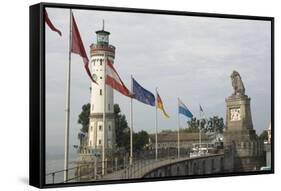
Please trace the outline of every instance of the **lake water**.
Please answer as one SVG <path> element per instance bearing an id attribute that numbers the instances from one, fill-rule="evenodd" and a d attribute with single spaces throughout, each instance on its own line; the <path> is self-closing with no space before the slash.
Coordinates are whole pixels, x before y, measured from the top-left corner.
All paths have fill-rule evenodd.
<path id="1" fill-rule="evenodd" d="M 47 159 L 46 162 L 46 174 L 48 174 L 54 172 L 59 171 L 64 169 L 64 158 L 59 158 L 61 159 Z M 55 174 L 54 179 L 55 179 L 55 183 L 59 183 L 63 182 L 64 173 L 63 171 Z M 69 158 L 69 168 L 75 167 L 75 164 L 73 163 L 76 159 L 76 157 L 71 156 L 73 157 Z M 50 176 L 46 176 L 46 184 L 52 184 L 53 179 L 52 175 L 48 175 Z M 74 177 L 75 169 L 69 171 L 69 178 L 70 178 Z"/>

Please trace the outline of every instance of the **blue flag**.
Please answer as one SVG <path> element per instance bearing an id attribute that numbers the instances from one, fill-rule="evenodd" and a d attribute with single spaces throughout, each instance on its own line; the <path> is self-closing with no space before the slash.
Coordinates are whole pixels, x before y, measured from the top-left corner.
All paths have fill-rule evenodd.
<path id="1" fill-rule="evenodd" d="M 179 109 L 179 113 L 185 115 L 187 117 L 192 118 L 193 116 L 193 115 L 186 106 L 180 99 L 178 99 Z"/>
<path id="2" fill-rule="evenodd" d="M 142 87 L 134 78 L 132 78 L 133 86 L 133 91 L 132 89 L 134 96 L 132 97 L 139 101 L 145 104 L 152 105 L 150 106 L 155 106 L 155 98 L 153 94 L 147 90 Z"/>

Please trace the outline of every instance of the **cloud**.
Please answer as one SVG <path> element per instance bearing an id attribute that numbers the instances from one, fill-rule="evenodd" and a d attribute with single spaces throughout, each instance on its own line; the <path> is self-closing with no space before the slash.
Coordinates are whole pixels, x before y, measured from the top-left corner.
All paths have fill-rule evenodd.
<path id="1" fill-rule="evenodd" d="M 89 53 L 89 46 L 96 41 L 95 31 L 100 30 L 103 18 L 105 22 L 105 29 L 111 32 L 110 41 L 116 48 L 115 66 L 124 82 L 130 87 L 130 78 L 131 74 L 146 88 L 154 93 L 157 86 L 167 111 L 171 116 L 169 120 L 159 117 L 159 130 L 166 129 L 177 129 L 177 97 L 181 98 L 196 116 L 198 112 L 200 103 L 209 116 L 218 115 L 225 118 L 225 99 L 232 94 L 232 89 L 229 75 L 236 69 L 241 75 L 246 88 L 246 92 L 251 98 L 253 123 L 256 130 L 260 132 L 268 126 L 270 119 L 270 103 L 271 99 L 270 88 L 271 71 L 270 66 L 270 23 L 266 21 L 178 16 L 97 11 L 73 10 L 85 47 Z M 68 59 L 68 48 L 69 10 L 48 8 L 49 16 L 57 27 L 63 32 L 63 38 L 46 28 L 47 100 L 47 145 L 63 145 L 64 117 L 66 66 Z M 83 104 L 90 101 L 89 88 L 90 83 L 83 66 L 82 59 L 76 55 L 72 55 L 71 113 L 71 144 L 77 143 L 77 133 L 81 127 L 76 123 Z M 139 130 L 144 129 L 152 133 L 155 131 L 155 108 L 134 101 L 134 129 Z M 123 113 L 129 118 L 129 99 L 114 91 L 114 101 L 119 104 Z M 182 118 L 180 124 L 185 125 L 186 119 Z"/>

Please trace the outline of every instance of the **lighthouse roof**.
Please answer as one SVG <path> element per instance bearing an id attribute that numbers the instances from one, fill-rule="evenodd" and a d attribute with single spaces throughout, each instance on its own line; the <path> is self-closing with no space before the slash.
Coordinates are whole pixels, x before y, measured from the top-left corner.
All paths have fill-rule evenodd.
<path id="1" fill-rule="evenodd" d="M 110 33 L 110 32 L 103 30 L 100 30 L 96 31 L 96 34 L 104 34 L 109 35 Z"/>
<path id="2" fill-rule="evenodd" d="M 102 30 L 100 30 L 96 31 L 96 34 L 104 34 L 108 35 L 111 33 L 109 32 L 104 30 L 104 24 L 105 26 L 104 21 L 103 19 L 102 24 Z"/>

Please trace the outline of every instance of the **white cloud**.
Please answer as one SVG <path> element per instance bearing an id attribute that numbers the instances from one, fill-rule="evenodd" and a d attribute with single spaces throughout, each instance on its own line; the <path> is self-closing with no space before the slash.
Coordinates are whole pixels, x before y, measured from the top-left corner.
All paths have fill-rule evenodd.
<path id="1" fill-rule="evenodd" d="M 101 29 L 102 19 L 105 19 L 105 29 L 111 32 L 110 41 L 116 48 L 115 66 L 124 82 L 130 87 L 130 75 L 132 74 L 144 87 L 153 92 L 157 86 L 167 111 L 171 116 L 170 120 L 159 119 L 160 129 L 177 129 L 177 96 L 181 98 L 190 108 L 194 115 L 198 115 L 198 106 L 199 102 L 209 116 L 216 115 L 225 117 L 225 98 L 232 94 L 232 89 L 229 75 L 234 70 L 239 70 L 246 88 L 246 92 L 252 99 L 252 115 L 255 129 L 259 132 L 268 126 L 270 118 L 270 23 L 265 21 L 242 20 L 196 17 L 174 16 L 130 13 L 74 10 L 75 15 L 85 47 L 89 52 L 89 45 L 96 41 L 95 31 Z M 68 61 L 68 10 L 56 9 L 48 9 L 49 16 L 57 27 L 63 32 L 63 38 L 46 28 L 47 88 L 47 114 L 50 124 L 47 128 L 47 144 L 63 144 L 64 112 L 65 80 L 65 68 Z M 84 70 L 82 60 L 79 56 L 73 55 L 72 61 L 71 128 L 71 142 L 75 143 L 80 127 L 77 123 L 78 114 L 80 113 L 82 104 L 89 102 L 89 80 Z M 150 132 L 154 132 L 154 123 L 155 108 L 135 102 L 134 108 L 135 118 L 134 125 L 137 130 L 144 129 Z M 129 119 L 129 99 L 115 92 L 115 101 L 120 104 L 122 110 Z"/>

